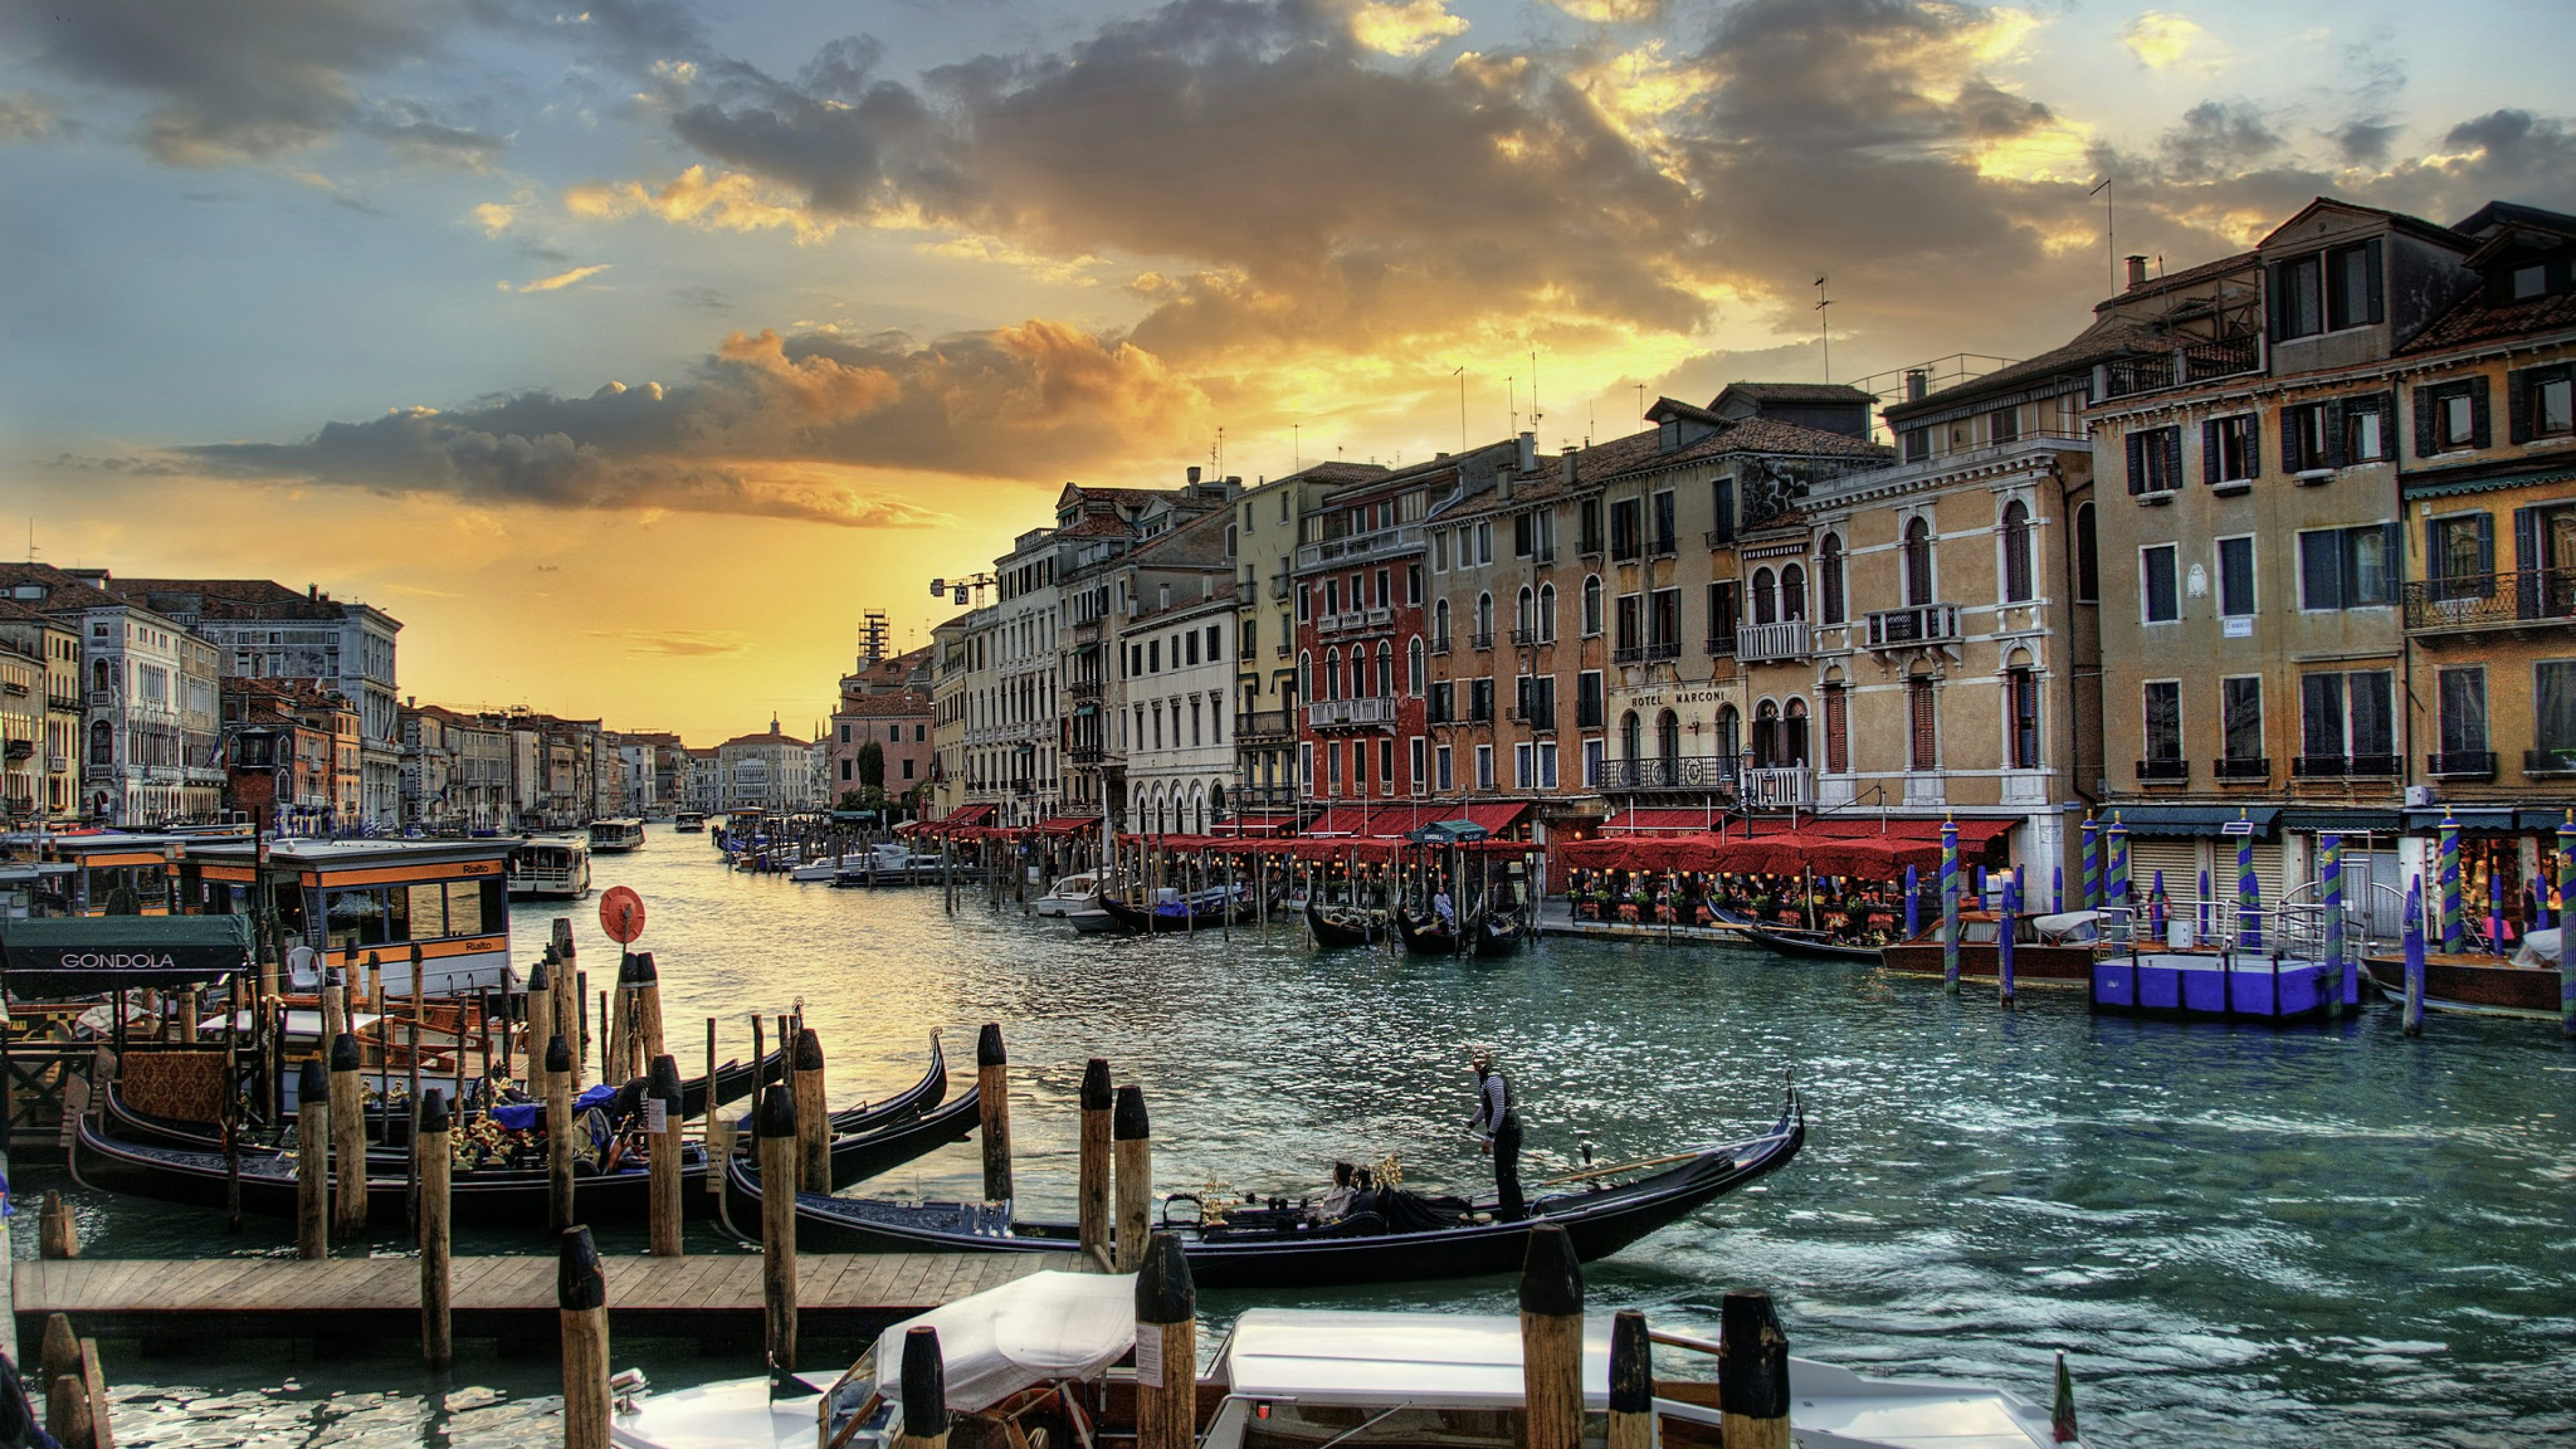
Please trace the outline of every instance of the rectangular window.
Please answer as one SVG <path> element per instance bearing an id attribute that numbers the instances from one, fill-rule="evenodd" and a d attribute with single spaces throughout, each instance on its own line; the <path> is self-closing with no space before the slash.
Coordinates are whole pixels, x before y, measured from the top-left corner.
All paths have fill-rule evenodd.
<path id="1" fill-rule="evenodd" d="M 1450 723 L 1454 718 L 1453 710 L 1454 684 L 1450 681 L 1439 681 L 1430 684 L 1427 707 L 1428 723 Z"/>
<path id="2" fill-rule="evenodd" d="M 1642 550 L 1642 500 L 1629 498 L 1613 502 L 1611 509 L 1611 551 L 1613 559 L 1624 561 L 1638 559 Z"/>
<path id="3" fill-rule="evenodd" d="M 1392 738 L 1381 738 L 1378 742 L 1379 786 L 1381 795 L 1390 795 L 1394 793 L 1395 776 L 1394 767 L 1394 742 Z"/>
<path id="4" fill-rule="evenodd" d="M 2262 681 L 2260 676 L 2235 676 L 2221 680 L 2221 720 L 2223 740 L 2223 758 L 2232 761 L 2254 761 L 2264 757 L 2262 713 Z"/>
<path id="5" fill-rule="evenodd" d="M 1930 433 L 1928 428 L 1917 427 L 1905 430 L 1902 435 L 1903 461 L 1910 463 L 1925 461 L 1931 456 Z"/>
<path id="6" fill-rule="evenodd" d="M 2300 607 L 2313 612 L 2390 605 L 2395 599 L 2395 580 L 2391 564 L 2397 549 L 2394 524 L 2308 531 L 2299 533 Z"/>
<path id="7" fill-rule="evenodd" d="M 2565 437 L 2576 433 L 2576 371 L 2563 365 L 2514 372 L 2508 379 L 2510 438 L 2520 444 L 2542 438 Z"/>
<path id="8" fill-rule="evenodd" d="M 1392 608 L 1391 574 L 1390 570 L 1381 568 L 1375 572 L 1374 583 L 1375 591 L 1374 596 L 1375 606 L 1381 608 Z"/>
<path id="9" fill-rule="evenodd" d="M 2148 623 L 2171 622 L 2179 619 L 2179 596 L 2175 545 L 2166 544 L 2146 547 L 2141 550 L 2143 620 Z"/>
<path id="10" fill-rule="evenodd" d="M 1679 589 L 1660 589 L 1650 595 L 1650 644 L 1658 648 L 1677 652 L 1680 640 Z"/>
<path id="11" fill-rule="evenodd" d="M 2441 600 L 2491 597 L 2494 591 L 2495 557 L 2492 514 L 2480 512 L 2431 518 L 2427 522 L 2426 585 L 2429 596 Z"/>
<path id="12" fill-rule="evenodd" d="M 1494 558 L 1492 525 L 1489 520 L 1477 524 L 1475 529 L 1477 545 L 1477 562 L 1481 565 L 1490 565 Z"/>
<path id="13" fill-rule="evenodd" d="M 2576 661 L 2543 661 L 2534 663 L 2534 742 L 2544 756 L 2541 768 L 2563 770 L 2576 768 Z"/>
<path id="14" fill-rule="evenodd" d="M 1422 604 L 1424 596 L 1424 582 L 1422 566 L 1419 562 L 1407 564 L 1407 604 L 1417 607 Z"/>
<path id="15" fill-rule="evenodd" d="M 1537 788 L 1544 790 L 1553 790 L 1559 787 L 1559 748 L 1556 743 L 1543 741 L 1537 746 L 1538 770 Z"/>
<path id="16" fill-rule="evenodd" d="M 1443 744 L 1437 747 L 1435 754 L 1436 776 L 1436 788 L 1444 793 L 1454 789 L 1453 755 L 1451 745 Z"/>
<path id="17" fill-rule="evenodd" d="M 1585 499 L 1578 505 L 1580 551 L 1585 554 L 1600 554 L 1603 550 L 1601 507 L 1599 499 Z"/>
<path id="18" fill-rule="evenodd" d="M 2219 613 L 2222 618 L 2249 617 L 2256 613 L 2254 539 L 2249 536 L 2218 539 Z"/>
<path id="19" fill-rule="evenodd" d="M 1483 677 L 1470 681 L 1470 721 L 1475 722 L 1487 722 L 1493 719 L 1494 705 L 1494 683 L 1491 677 Z"/>
<path id="20" fill-rule="evenodd" d="M 1219 662 L 1222 658 L 1222 648 L 1221 625 L 1211 624 L 1205 628 L 1206 654 L 1210 662 Z"/>
<path id="21" fill-rule="evenodd" d="M 1300 742 L 1299 751 L 1299 777 L 1310 789 L 1315 780 L 1314 765 L 1314 744 L 1310 741 Z"/>
<path id="22" fill-rule="evenodd" d="M 1906 686 L 1908 707 L 1909 769 L 1918 772 L 1938 770 L 1938 741 L 1936 702 L 1933 682 L 1929 677 L 1915 676 L 1907 679 Z"/>
<path id="23" fill-rule="evenodd" d="M 1350 744 L 1350 760 L 1352 795 L 1363 796 L 1368 792 L 1368 757 L 1366 740 L 1352 740 Z"/>
<path id="24" fill-rule="evenodd" d="M 2203 461 L 2204 481 L 2211 486 L 2223 486 L 2252 481 L 2260 472 L 2256 414 L 2241 414 L 2209 420 L 2203 424 Z"/>
<path id="25" fill-rule="evenodd" d="M 2285 472 L 2297 473 L 2330 467 L 2327 438 L 2327 404 L 2318 403 L 2284 408 L 2282 412 L 2282 467 Z"/>
<path id="26" fill-rule="evenodd" d="M 2388 401 L 2384 396 L 2361 399 L 2346 399 L 2343 405 L 2342 432 L 2343 444 L 2342 459 L 2345 464 L 2352 464 L 2385 460 L 2391 456 L 2389 448 Z"/>
<path id="27" fill-rule="evenodd" d="M 1491 791 L 1495 786 L 1493 745 L 1479 744 L 1475 749 L 1476 788 L 1485 791 Z"/>
<path id="28" fill-rule="evenodd" d="M 2039 692 L 2035 673 L 2028 669 L 2016 669 L 2007 672 L 2009 704 L 2011 711 L 2011 757 L 2013 769 L 2037 769 L 2041 767 Z"/>
<path id="29" fill-rule="evenodd" d="M 2142 686 L 2145 757 L 2151 764 L 2178 761 L 2183 758 L 2180 682 L 2175 680 L 2149 681 Z"/>
<path id="30" fill-rule="evenodd" d="M 1521 742 L 1514 745 L 1514 765 L 1516 788 L 1526 790 L 1533 788 L 1535 771 L 1534 750 L 1529 742 Z"/>
<path id="31" fill-rule="evenodd" d="M 1828 773 L 1841 774 L 1850 771 L 1848 740 L 1847 691 L 1842 684 L 1829 682 L 1822 689 L 1825 736 L 1825 766 Z"/>
<path id="32" fill-rule="evenodd" d="M 1513 530 L 1513 553 L 1515 558 L 1530 558 L 1535 551 L 1534 532 L 1535 514 L 1516 514 L 1512 520 Z"/>
<path id="33" fill-rule="evenodd" d="M 2489 747 L 2488 719 L 2485 669 L 2476 666 L 2439 669 L 2438 673 L 2439 729 L 2441 753 L 2446 756 L 2485 753 Z"/>
<path id="34" fill-rule="evenodd" d="M 1199 663 L 1199 637 L 1194 629 L 1176 643 L 1175 655 L 1176 667 L 1180 667 L 1183 648 L 1178 646 L 1186 646 L 1186 665 L 1194 666 Z"/>
<path id="35" fill-rule="evenodd" d="M 2393 675 L 2386 671 L 2308 674 L 2302 678 L 2302 753 L 2308 774 L 2390 773 L 2394 748 Z"/>
<path id="36" fill-rule="evenodd" d="M 1733 542 L 1736 534 L 1735 484 L 1732 477 L 1716 479 L 1712 484 L 1713 542 L 1719 545 Z"/>
<path id="37" fill-rule="evenodd" d="M 1444 572 L 1449 569 L 1449 536 L 1446 530 L 1435 530 L 1430 536 L 1433 571 Z"/>
<path id="38" fill-rule="evenodd" d="M 2275 264 L 2272 270 L 2272 303 L 2273 333 L 2276 339 L 2287 340 L 2316 335 L 2324 330 L 2321 257 L 2312 255 Z"/>
<path id="39" fill-rule="evenodd" d="M 1411 792 L 1418 795 L 1426 791 L 1428 780 L 1426 761 L 1427 742 L 1422 736 L 1414 736 L 1409 738 L 1409 784 Z"/>
<path id="40" fill-rule="evenodd" d="M 1614 649 L 1623 652 L 1641 649 L 1642 596 L 1629 594 L 1620 596 L 1617 601 Z"/>
<path id="41" fill-rule="evenodd" d="M 1307 622 L 1312 618 L 1311 603 L 1311 587 L 1301 583 L 1297 589 L 1297 607 L 1296 616 L 1299 622 Z"/>
<path id="42" fill-rule="evenodd" d="M 2170 492 L 2179 488 L 2181 479 L 2180 429 L 2173 427 L 2132 431 L 2126 438 L 2128 492 L 2133 496 Z"/>
<path id="43" fill-rule="evenodd" d="M 2018 409 L 2005 407 L 1988 415 L 1988 431 L 1990 444 L 2008 444 L 2018 440 Z"/>
<path id="44" fill-rule="evenodd" d="M 1587 670 L 1578 673 L 1578 729 L 1601 729 L 1605 723 L 1605 707 L 1602 671 Z"/>
<path id="45" fill-rule="evenodd" d="M 1161 666 L 1161 640 L 1149 640 L 1147 654 L 1147 673 L 1158 673 Z"/>
<path id="46" fill-rule="evenodd" d="M 2363 243 L 2335 249 L 2326 254 L 2327 326 L 2335 330 L 2373 324 L 2383 320 L 2383 296 L 2380 278 L 2381 243 L 2375 239 Z"/>
<path id="47" fill-rule="evenodd" d="M 1597 738 L 1583 740 L 1582 753 L 1583 783 L 1586 788 L 1601 789 L 1605 780 L 1606 745 L 1604 740 Z"/>
<path id="48" fill-rule="evenodd" d="M 1653 549 L 1656 554 L 1670 554 L 1676 552 L 1676 494 L 1666 489 L 1653 494 L 1653 518 L 1654 522 Z"/>
<path id="49" fill-rule="evenodd" d="M 2430 456 L 2450 451 L 2488 447 L 2487 378 L 2479 376 L 2430 386 L 2419 385 L 2415 391 L 2418 456 Z"/>

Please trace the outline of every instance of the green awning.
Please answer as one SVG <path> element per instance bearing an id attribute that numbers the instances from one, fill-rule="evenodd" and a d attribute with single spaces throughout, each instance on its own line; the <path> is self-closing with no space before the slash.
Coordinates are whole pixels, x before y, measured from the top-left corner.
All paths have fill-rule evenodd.
<path id="1" fill-rule="evenodd" d="M 2436 834 L 2447 818 L 2464 832 L 2485 833 L 2513 833 L 2517 830 L 2516 811 L 2509 807 L 2470 808 L 2466 807 L 2434 807 L 2430 808 L 2411 808 L 2404 812 L 2409 830 Z"/>
<path id="2" fill-rule="evenodd" d="M 2242 818 L 2254 824 L 2256 839 L 2274 839 L 2281 810 L 2277 807 L 2244 807 L 2213 805 L 2119 805 L 2097 809 L 2095 819 L 2097 826 L 2107 831 L 2115 816 L 2131 837 L 2213 838 L 2222 835 L 2222 826 Z"/>
<path id="3" fill-rule="evenodd" d="M 2280 822 L 2282 830 L 2306 833 L 2395 833 L 2404 829 L 2404 817 L 2398 809 L 2307 807 L 2287 807 L 2282 810 Z"/>
<path id="4" fill-rule="evenodd" d="M 21 997 L 96 994 L 126 988 L 182 986 L 247 970 L 252 967 L 252 941 L 249 918 L 237 915 L 38 917 L 0 922 L 0 966 L 9 988 Z"/>

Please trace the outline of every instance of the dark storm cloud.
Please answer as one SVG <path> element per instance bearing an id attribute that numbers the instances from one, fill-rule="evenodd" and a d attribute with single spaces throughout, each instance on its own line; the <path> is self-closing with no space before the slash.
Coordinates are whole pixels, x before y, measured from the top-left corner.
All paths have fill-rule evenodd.
<path id="1" fill-rule="evenodd" d="M 2224 103 L 2209 99 L 2185 112 L 2179 125 L 2164 134 L 2157 146 L 2167 172 L 2179 180 L 2200 181 L 2241 174 L 2280 150 L 2284 140 L 2269 125 L 2259 107 L 2244 101 Z"/>

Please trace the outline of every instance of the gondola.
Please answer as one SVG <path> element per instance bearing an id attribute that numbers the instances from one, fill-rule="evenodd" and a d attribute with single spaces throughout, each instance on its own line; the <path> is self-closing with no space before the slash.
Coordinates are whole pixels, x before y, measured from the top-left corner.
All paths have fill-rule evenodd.
<path id="1" fill-rule="evenodd" d="M 1533 1223 L 1561 1225 L 1582 1261 L 1605 1257 L 1789 1162 L 1803 1144 L 1803 1111 L 1792 1088 L 1779 1121 L 1757 1137 L 1682 1153 L 1673 1167 L 1628 1179 L 1534 1197 L 1521 1221 L 1491 1221 L 1492 1202 L 1427 1198 L 1393 1189 L 1382 1190 L 1367 1208 L 1330 1223 L 1314 1223 L 1300 1205 L 1246 1206 L 1213 1221 L 1174 1217 L 1174 1205 L 1192 1201 L 1184 1194 L 1165 1199 L 1160 1226 L 1180 1238 L 1195 1283 L 1202 1288 L 1360 1285 L 1519 1272 Z M 797 1193 L 798 1241 L 811 1252 L 1075 1251 L 1077 1225 L 1015 1221 L 1010 1203 L 917 1203 Z M 736 1223 L 757 1220 L 761 1188 L 757 1170 L 738 1157 L 726 1173 L 727 1214 Z"/>
<path id="2" fill-rule="evenodd" d="M 1456 928 L 1435 916 L 1416 917 L 1408 910 L 1399 909 L 1394 918 L 1399 935 L 1408 950 L 1418 954 L 1456 954 L 1459 948 L 1459 934 Z"/>
<path id="3" fill-rule="evenodd" d="M 1878 964 L 1881 960 L 1880 948 L 1840 944 L 1820 933 L 1747 925 L 1740 931 L 1744 937 L 1788 958 L 1854 964 Z"/>
<path id="4" fill-rule="evenodd" d="M 1490 916 L 1478 922 L 1472 931 L 1473 953 L 1480 958 L 1499 958 L 1514 955 L 1530 943 L 1534 934 L 1529 922 L 1517 915 Z"/>
<path id="5" fill-rule="evenodd" d="M 1104 893 L 1099 905 L 1125 932 L 1151 934 L 1218 931 L 1228 925 L 1228 913 L 1219 892 L 1202 892 L 1198 900 L 1191 901 L 1188 913 L 1167 914 L 1155 909 L 1141 908 Z M 1257 904 L 1246 895 L 1233 903 L 1231 925 L 1251 924 L 1258 919 Z"/>
<path id="6" fill-rule="evenodd" d="M 89 1187 L 211 1208 L 226 1205 L 228 1162 L 221 1152 L 124 1142 L 108 1136 L 85 1114 L 78 1122 L 70 1163 L 76 1180 Z M 830 1147 L 831 1177 L 836 1189 L 891 1170 L 949 1143 L 970 1139 L 978 1124 L 978 1091 L 974 1088 L 929 1110 L 906 1111 L 865 1132 L 835 1137 Z M 456 1221 L 511 1225 L 547 1221 L 550 1203 L 549 1175 L 541 1161 L 532 1168 L 503 1167 L 456 1170 L 451 1179 L 451 1210 Z M 603 1174 L 585 1153 L 576 1157 L 576 1204 L 587 1222 L 640 1221 L 648 1214 L 649 1173 L 640 1159 Z M 292 1218 L 297 1196 L 294 1159 L 283 1154 L 243 1152 L 238 1161 L 244 1211 Z M 377 1161 L 371 1155 L 367 1190 L 371 1223 L 401 1223 L 408 1217 L 409 1183 L 402 1164 Z M 708 1165 L 699 1142 L 684 1143 L 683 1204 L 690 1216 L 708 1216 L 714 1196 L 704 1190 Z"/>
<path id="7" fill-rule="evenodd" d="M 1305 908 L 1308 925 L 1317 946 L 1324 949 L 1370 946 L 1380 940 L 1388 929 L 1386 913 L 1382 911 L 1348 907 L 1323 908 L 1309 900 Z"/>

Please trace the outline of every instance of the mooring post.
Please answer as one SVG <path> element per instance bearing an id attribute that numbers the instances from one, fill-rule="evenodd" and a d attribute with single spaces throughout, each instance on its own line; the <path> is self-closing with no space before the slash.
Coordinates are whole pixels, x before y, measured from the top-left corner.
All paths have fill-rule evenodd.
<path id="1" fill-rule="evenodd" d="M 977 1046 L 979 1109 L 985 1200 L 998 1202 L 1012 1199 L 1013 1189 L 1008 1092 L 1007 1056 L 999 1023 L 986 1023 L 980 1028 Z"/>
<path id="2" fill-rule="evenodd" d="M 554 967 L 549 953 L 532 967 L 528 978 L 525 1010 L 527 1033 L 526 1091 L 541 1100 L 547 1093 L 545 1066 L 546 1044 L 556 1033 L 554 1008 L 557 999 L 553 987 Z"/>
<path id="3" fill-rule="evenodd" d="M 656 962 L 652 953 L 646 952 L 636 956 L 637 1024 L 642 1059 L 648 1063 L 667 1052 Z"/>
<path id="4" fill-rule="evenodd" d="M 302 1064 L 299 1079 L 299 1106 L 297 1122 L 297 1235 L 299 1259 L 321 1259 L 328 1256 L 330 1117 L 328 1080 L 320 1061 L 309 1059 Z"/>
<path id="5" fill-rule="evenodd" d="M 683 1255 L 682 1236 L 683 1209 L 682 1192 L 683 1115 L 681 1083 L 675 1057 L 666 1054 L 654 1056 L 649 1069 L 646 1123 L 649 1139 L 648 1251 L 654 1256 L 677 1257 Z M 721 1177 L 724 1164 L 710 1156 L 709 1174 Z"/>
<path id="6" fill-rule="evenodd" d="M 450 1117 L 445 1094 L 433 1088 L 425 1092 L 420 1104 L 414 1157 L 419 1188 L 417 1208 L 422 1342 L 425 1366 L 434 1371 L 447 1369 L 452 1361 L 450 1230 L 450 1188 L 451 1168 Z"/>
<path id="7" fill-rule="evenodd" d="M 48 1388 L 57 1379 L 67 1376 L 77 1377 L 81 1371 L 79 1340 L 66 1314 L 57 1312 L 48 1316 L 41 1342 L 39 1357 L 39 1389 Z"/>
<path id="8" fill-rule="evenodd" d="M 1583 1282 L 1579 1262 L 1562 1226 L 1541 1223 L 1529 1235 L 1518 1291 L 1528 1449 L 1581 1449 L 1584 1407 L 1581 1374 L 1583 1346 Z"/>
<path id="9" fill-rule="evenodd" d="M 334 1180 L 333 1236 L 344 1242 L 355 1242 L 363 1236 L 367 1225 L 367 1170 L 363 1089 L 360 1077 L 360 1050 L 355 1035 L 345 1031 L 335 1037 L 330 1047 L 328 1089 Z"/>
<path id="10" fill-rule="evenodd" d="M 69 1210 L 58 1190 L 46 1189 L 41 1200 L 40 1217 L 40 1253 L 44 1259 L 73 1259 L 78 1257 L 77 1227 Z"/>
<path id="11" fill-rule="evenodd" d="M 902 1432 L 894 1441 L 895 1449 L 946 1449 L 951 1425 L 945 1396 L 944 1359 L 936 1328 L 925 1325 L 908 1330 L 901 1350 L 899 1395 L 903 1414 Z"/>
<path id="12" fill-rule="evenodd" d="M 1196 1408 L 1195 1296 L 1192 1274 L 1178 1238 L 1169 1232 L 1155 1232 L 1144 1254 L 1135 1286 L 1136 1449 L 1194 1449 Z"/>
<path id="13" fill-rule="evenodd" d="M 2422 1026 L 2426 947 L 2422 887 L 2420 876 L 2410 886 L 2406 902 L 2406 917 L 2402 934 L 2402 954 L 2404 977 L 2401 1029 L 2404 1036 L 2419 1035 Z"/>
<path id="14" fill-rule="evenodd" d="M 1111 1112 L 1114 1097 L 1108 1063 L 1099 1057 L 1088 1060 L 1079 1093 L 1078 1238 L 1082 1250 L 1104 1272 L 1112 1261 L 1112 1161 Z"/>
<path id="15" fill-rule="evenodd" d="M 341 969 L 325 967 L 325 982 L 320 992 L 321 1029 L 324 1041 L 334 1037 L 347 1028 L 347 1020 L 345 974 Z"/>
<path id="16" fill-rule="evenodd" d="M 46 1430 L 63 1449 L 95 1449 L 94 1429 L 86 1380 L 80 1372 L 75 1371 L 53 1379 L 47 1391 Z"/>
<path id="17" fill-rule="evenodd" d="M 550 1224 L 558 1234 L 575 1225 L 575 1193 L 573 1159 L 573 1079 L 571 1046 L 559 1031 L 549 1038 L 546 1050 L 547 1091 L 545 1101 L 549 1179 Z"/>
<path id="18" fill-rule="evenodd" d="M 563 1230 L 559 1238 L 558 1297 L 564 1388 L 564 1449 L 610 1449 L 612 1400 L 604 1267 L 586 1225 Z"/>
<path id="19" fill-rule="evenodd" d="M 772 1371 L 792 1371 L 796 1366 L 797 1336 L 797 1279 L 795 1225 L 796 1196 L 795 1145 L 797 1112 L 791 1087 L 775 1084 L 763 1092 L 755 1122 L 762 1201 L 763 1295 L 767 1354 Z"/>
<path id="20" fill-rule="evenodd" d="M 1644 1312 L 1624 1308 L 1614 1316 L 1610 1348 L 1608 1420 L 1605 1449 L 1652 1449 L 1654 1434 L 1652 1408 L 1654 1389 L 1649 1328 Z"/>
<path id="21" fill-rule="evenodd" d="M 635 954 L 622 952 L 612 1000 L 610 993 L 602 992 L 601 1009 L 605 1040 L 602 1050 L 602 1082 L 620 1083 L 642 1074 L 632 1069 L 634 1043 L 633 1018 Z"/>
<path id="22" fill-rule="evenodd" d="M 605 1084 L 617 1084 L 624 1064 L 621 1060 L 612 1059 L 613 1044 L 611 1039 L 613 1022 L 610 990 L 601 990 L 598 995 L 601 1030 L 598 1037 L 601 1053 L 601 1081 Z M 582 1033 L 585 1049 L 592 1036 L 587 1010 L 588 998 L 585 994 Z"/>
<path id="23" fill-rule="evenodd" d="M 1727 1449 L 1790 1449 L 1790 1390 L 1787 1340 L 1768 1293 L 1760 1291 L 1726 1291 L 1721 1302 L 1720 1387 L 1721 1440 Z"/>
<path id="24" fill-rule="evenodd" d="M 798 1116 L 798 1178 L 804 1190 L 828 1194 L 832 1190 L 830 1158 L 831 1126 L 825 1096 L 825 1060 L 818 1035 L 811 1027 L 799 1027 L 794 1038 L 793 1065 L 793 1092 Z"/>
<path id="25" fill-rule="evenodd" d="M 1150 1124 L 1142 1087 L 1131 1083 L 1118 1087 L 1112 1115 L 1117 1235 L 1116 1267 L 1119 1272 L 1136 1272 L 1144 1258 L 1153 1194 L 1152 1146 Z"/>
<path id="26" fill-rule="evenodd" d="M 719 1121 L 723 1114 L 719 1106 L 718 1061 L 719 1018 L 710 1015 L 706 1020 L 706 1083 L 702 1124 L 702 1137 L 708 1171 L 704 1174 L 709 1197 L 720 1200 L 724 1191 L 724 1174 L 731 1141 L 729 1132 L 720 1132 Z M 726 1150 L 719 1150 L 720 1137 Z"/>

